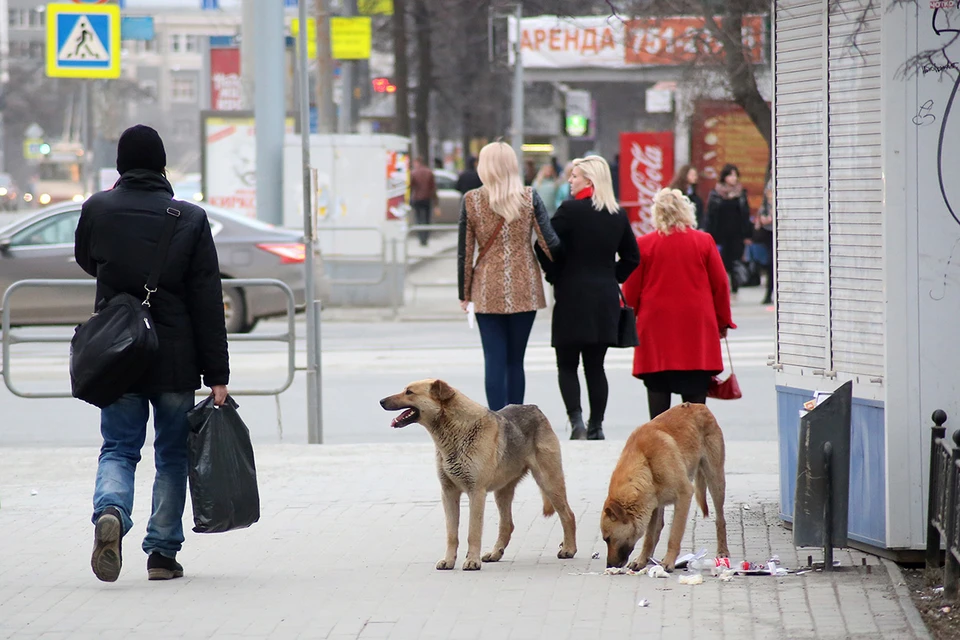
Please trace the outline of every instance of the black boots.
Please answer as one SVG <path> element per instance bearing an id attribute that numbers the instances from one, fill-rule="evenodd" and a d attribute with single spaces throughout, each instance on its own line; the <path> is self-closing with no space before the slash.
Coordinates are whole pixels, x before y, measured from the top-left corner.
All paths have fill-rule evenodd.
<path id="1" fill-rule="evenodd" d="M 586 434 L 586 439 L 591 440 L 605 440 L 605 436 L 602 429 L 602 420 L 595 420 L 591 418 L 588 423 L 588 426 Z"/>
<path id="2" fill-rule="evenodd" d="M 587 430 L 584 424 L 582 416 L 582 412 L 576 412 L 568 414 L 572 429 L 570 439 L 573 440 L 588 440 Z"/>

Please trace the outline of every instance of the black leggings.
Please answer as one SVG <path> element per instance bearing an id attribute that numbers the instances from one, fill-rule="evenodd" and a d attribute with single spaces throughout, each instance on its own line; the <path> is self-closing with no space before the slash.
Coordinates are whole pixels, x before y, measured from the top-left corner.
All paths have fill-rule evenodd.
<path id="1" fill-rule="evenodd" d="M 651 420 L 671 408 L 672 394 L 668 392 L 658 391 L 652 391 L 647 389 L 649 411 Z M 706 404 L 706 394 L 689 395 L 683 394 L 681 397 L 683 402 L 702 404 Z"/>
<path id="2" fill-rule="evenodd" d="M 607 346 L 591 345 L 593 346 L 571 346 L 555 347 L 560 391 L 568 414 L 581 412 L 580 391 L 578 372 L 579 363 L 582 356 L 590 407 L 590 420 L 602 423 L 608 398 L 608 385 L 604 369 L 604 362 Z"/>

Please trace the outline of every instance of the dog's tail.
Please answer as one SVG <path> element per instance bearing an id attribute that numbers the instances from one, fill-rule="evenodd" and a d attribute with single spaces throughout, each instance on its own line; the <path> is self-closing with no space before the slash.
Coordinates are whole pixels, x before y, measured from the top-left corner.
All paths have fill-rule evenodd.
<path id="1" fill-rule="evenodd" d="M 545 493 L 542 492 L 543 506 L 543 513 L 544 517 L 549 517 L 555 515 L 556 511 L 552 503 Z"/>
<path id="2" fill-rule="evenodd" d="M 703 463 L 701 462 L 697 470 L 695 481 L 695 493 L 697 501 L 702 511 L 704 517 L 709 517 L 709 512 L 706 494 L 707 490 L 707 483 L 706 476 L 704 472 Z"/>

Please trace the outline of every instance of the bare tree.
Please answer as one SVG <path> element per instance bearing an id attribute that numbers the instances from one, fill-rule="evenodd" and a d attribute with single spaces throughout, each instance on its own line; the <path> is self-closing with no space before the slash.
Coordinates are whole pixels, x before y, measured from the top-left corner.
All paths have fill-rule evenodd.
<path id="1" fill-rule="evenodd" d="M 410 136 L 409 102 L 408 98 L 409 86 L 408 57 L 407 29 L 406 24 L 407 14 L 406 10 L 407 0 L 394 0 L 394 13 L 392 21 L 392 27 L 394 62 L 394 83 L 397 88 L 395 94 L 397 135 Z"/>
<path id="2" fill-rule="evenodd" d="M 414 0 L 414 21 L 416 32 L 418 68 L 418 78 L 415 102 L 416 124 L 415 129 L 417 154 L 423 158 L 424 162 L 428 162 L 430 153 L 430 98 L 434 82 L 431 13 L 427 6 L 426 0 Z"/>

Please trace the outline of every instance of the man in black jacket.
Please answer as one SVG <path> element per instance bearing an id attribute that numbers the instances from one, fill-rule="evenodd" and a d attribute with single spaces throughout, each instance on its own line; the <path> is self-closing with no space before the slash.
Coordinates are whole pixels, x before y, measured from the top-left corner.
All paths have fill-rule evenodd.
<path id="1" fill-rule="evenodd" d="M 92 558 L 92 570 L 101 581 L 117 581 L 121 567 L 121 539 L 131 529 L 135 471 L 146 436 L 149 404 L 154 412 L 156 473 L 151 514 L 142 548 L 148 556 L 148 575 L 151 580 L 183 577 L 183 568 L 175 559 L 184 539 L 182 525 L 188 471 L 187 450 L 188 430 L 187 413 L 194 405 L 194 395 L 202 379 L 220 406 L 226 400 L 229 369 L 223 302 L 217 253 L 205 211 L 194 204 L 173 200 L 173 190 L 165 176 L 166 155 L 160 135 L 151 128 L 140 124 L 123 132 L 118 145 L 117 169 L 121 176 L 113 189 L 95 194 L 84 203 L 76 234 L 75 255 L 78 265 L 97 279 L 96 306 L 121 291 L 142 298 L 162 230 L 169 215 L 179 214 L 156 292 L 149 299 L 160 348 L 149 370 L 119 400 L 101 411 L 101 431 L 103 438 L 94 494 L 95 547 Z"/>

